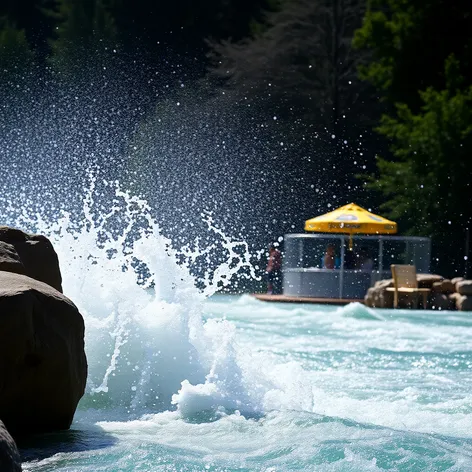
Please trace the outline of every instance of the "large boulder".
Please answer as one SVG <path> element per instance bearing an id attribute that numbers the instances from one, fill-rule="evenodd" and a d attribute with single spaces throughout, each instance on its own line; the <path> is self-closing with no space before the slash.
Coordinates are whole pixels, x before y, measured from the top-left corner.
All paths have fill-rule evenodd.
<path id="1" fill-rule="evenodd" d="M 5 242 L 0 240 L 0 270 L 5 271 L 22 274 L 26 274 L 26 270 L 14 246 Z"/>
<path id="2" fill-rule="evenodd" d="M 451 282 L 455 285 L 459 282 L 464 280 L 464 278 L 462 277 L 456 277 L 452 279 Z"/>
<path id="3" fill-rule="evenodd" d="M 455 285 L 451 280 L 445 279 L 446 280 L 435 282 L 434 282 L 432 287 L 432 291 L 436 293 L 443 294 L 447 295 L 455 292 Z"/>
<path id="4" fill-rule="evenodd" d="M 393 287 L 393 279 L 387 279 L 383 280 L 376 281 L 373 287 L 369 288 L 364 300 L 365 305 L 370 307 L 377 308 L 389 308 L 393 307 L 393 293 L 386 290 L 389 287 Z"/>
<path id="5" fill-rule="evenodd" d="M 434 283 L 443 281 L 444 277 L 441 276 L 436 274 L 417 274 L 417 279 L 418 287 L 421 288 L 427 288 L 432 289 Z"/>
<path id="6" fill-rule="evenodd" d="M 47 284 L 62 292 L 62 279 L 57 255 L 50 241 L 45 236 L 28 234 L 18 229 L 11 228 L 6 226 L 0 226 L 0 270 L 23 274 Z"/>
<path id="7" fill-rule="evenodd" d="M 472 280 L 463 280 L 456 283 L 456 290 L 459 294 L 468 296 L 472 296 Z"/>
<path id="8" fill-rule="evenodd" d="M 21 274 L 0 271 L 0 418 L 14 437 L 40 432 L 44 432 L 69 428 L 78 402 L 84 393 L 87 375 L 87 364 L 84 349 L 84 322 L 82 316 L 72 302 L 58 291 L 48 285 Z"/>
<path id="9" fill-rule="evenodd" d="M 15 442 L 5 427 L 2 421 L 0 419 L 0 472 L 21 472 L 21 460 L 19 452 Z"/>
<path id="10" fill-rule="evenodd" d="M 462 311 L 472 311 L 472 296 L 462 295 L 459 293 L 452 293 L 454 294 L 450 295 L 450 299 L 454 302 L 457 309 L 457 310 Z"/>
<path id="11" fill-rule="evenodd" d="M 458 309 L 461 311 L 472 311 L 472 296 L 468 296 L 462 295 L 460 300 L 458 300 Z"/>
<path id="12" fill-rule="evenodd" d="M 450 299 L 450 294 L 446 293 L 442 293 L 438 291 L 433 291 L 429 298 L 429 302 L 428 307 L 434 310 L 453 310 L 456 308 L 455 303 L 455 299 Z"/>

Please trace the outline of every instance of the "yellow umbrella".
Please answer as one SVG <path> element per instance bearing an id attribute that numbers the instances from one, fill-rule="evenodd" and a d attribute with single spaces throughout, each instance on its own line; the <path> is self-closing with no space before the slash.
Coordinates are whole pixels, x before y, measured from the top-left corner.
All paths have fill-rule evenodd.
<path id="1" fill-rule="evenodd" d="M 305 230 L 308 231 L 332 233 L 346 233 L 350 235 L 350 249 L 352 249 L 352 234 L 393 234 L 397 232 L 397 224 L 380 216 L 376 215 L 353 203 L 351 203 L 326 214 L 310 219 L 305 222 Z"/>

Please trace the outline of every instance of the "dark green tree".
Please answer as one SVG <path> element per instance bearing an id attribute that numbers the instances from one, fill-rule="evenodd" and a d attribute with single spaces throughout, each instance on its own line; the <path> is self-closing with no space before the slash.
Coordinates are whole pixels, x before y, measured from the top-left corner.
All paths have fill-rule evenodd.
<path id="1" fill-rule="evenodd" d="M 460 1 L 451 4 L 443 0 L 422 1 L 392 0 L 371 0 L 362 28 L 357 31 L 354 45 L 370 52 L 370 60 L 359 68 L 360 77 L 375 86 L 388 112 L 382 119 L 377 131 L 389 140 L 391 147 L 391 156 L 378 159 L 378 174 L 369 178 L 368 188 L 377 190 L 387 199 L 384 208 L 390 210 L 390 216 L 400 222 L 403 230 L 418 235 L 430 235 L 433 239 L 433 268 L 449 275 L 463 275 L 465 250 L 472 219 L 472 213 L 468 197 L 472 192 L 470 181 L 472 173 L 472 82 L 472 6 L 470 2 Z M 445 32 L 455 31 L 453 35 Z"/>
<path id="2" fill-rule="evenodd" d="M 8 27 L 22 32 L 23 38 L 18 40 L 18 46 L 20 47 L 26 43 L 29 49 L 34 53 L 35 61 L 38 65 L 44 65 L 47 57 L 50 52 L 50 48 L 48 42 L 52 36 L 54 28 L 56 25 L 57 18 L 51 13 L 55 11 L 56 4 L 56 0 L 3 0 L 0 4 L 0 28 L 4 29 Z"/>
<path id="3" fill-rule="evenodd" d="M 472 3 L 468 0 L 458 0 L 451 2 L 444 0 L 369 0 L 367 11 L 364 18 L 362 27 L 355 32 L 354 45 L 357 49 L 367 51 L 370 59 L 359 67 L 360 78 L 375 85 L 385 106 L 392 106 L 396 103 L 405 103 L 416 112 L 420 109 L 423 103 L 419 92 L 431 86 L 439 90 L 446 88 L 444 69 L 445 60 L 453 53 L 460 63 L 462 73 L 466 77 L 472 77 Z"/>
<path id="4" fill-rule="evenodd" d="M 339 123 L 343 121 L 342 116 L 347 115 L 359 97 L 360 90 L 356 69 L 360 54 L 352 50 L 351 43 L 355 29 L 361 25 L 365 2 L 361 0 L 290 0 L 281 3 L 278 10 L 267 14 L 266 21 L 253 36 L 236 42 L 231 40 L 212 43 L 213 74 L 224 79 L 229 87 L 238 88 L 246 95 L 268 96 L 269 107 L 289 110 L 294 107 L 310 121 L 325 125 L 331 133 L 337 134 Z"/>
<path id="5" fill-rule="evenodd" d="M 9 83 L 17 86 L 26 79 L 34 63 L 34 54 L 26 38 L 25 31 L 17 28 L 5 18 L 0 18 L 0 64 L 1 74 L 0 83 L 5 86 Z"/>
<path id="6" fill-rule="evenodd" d="M 56 37 L 52 41 L 52 49 L 51 62 L 56 70 L 66 78 L 84 74 L 86 70 L 103 67 L 99 59 L 113 46 L 116 35 L 115 20 L 111 13 L 111 0 L 83 0 L 79 2 L 74 0 L 58 0 L 57 6 L 54 15 L 58 24 L 56 31 Z"/>

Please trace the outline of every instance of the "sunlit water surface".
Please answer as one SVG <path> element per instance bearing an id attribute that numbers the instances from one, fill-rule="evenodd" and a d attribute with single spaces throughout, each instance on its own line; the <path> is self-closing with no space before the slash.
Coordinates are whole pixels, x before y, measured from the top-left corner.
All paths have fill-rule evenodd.
<path id="1" fill-rule="evenodd" d="M 261 302 L 249 296 L 215 295 L 217 281 L 225 283 L 233 273 L 249 265 L 244 250 L 208 223 L 228 258 L 204 280 L 205 293 L 195 289 L 195 281 L 170 241 L 163 238 L 143 203 L 117 191 L 116 207 L 93 215 L 93 192 L 85 199 L 83 223 L 72 223 L 67 215 L 53 225 L 37 222 L 38 229 L 50 236 L 60 257 L 65 293 L 76 303 L 85 319 L 89 374 L 86 393 L 81 401 L 71 431 L 34 438 L 21 445 L 25 471 L 294 471 L 472 471 L 472 319 L 468 313 L 372 310 L 358 304 L 336 307 Z M 205 248 L 186 248 L 183 253 L 188 263 L 210 254 Z M 145 280 L 154 288 L 136 282 L 136 265 L 147 268 Z M 109 224 L 119 214 L 119 225 Z"/>
<path id="2" fill-rule="evenodd" d="M 130 420 L 127 412 L 115 412 L 113 406 L 103 405 L 99 411 L 89 410 L 90 401 L 82 401 L 71 432 L 42 440 L 42 454 L 47 455 L 57 449 L 61 451 L 43 459 L 35 458 L 24 465 L 24 470 L 103 471 L 239 471 L 243 470 L 272 471 L 305 470 L 335 471 L 398 470 L 413 471 L 472 470 L 472 321 L 467 314 L 450 313 L 373 311 L 357 305 L 334 309 L 320 306 L 273 304 L 255 301 L 251 297 L 216 296 L 204 303 L 204 317 L 212 322 L 224 318 L 229 321 L 236 365 L 227 368 L 227 373 L 242 376 L 246 396 L 256 391 L 254 402 L 261 410 L 247 414 L 232 411 L 205 415 L 202 411 L 233 403 L 235 398 L 220 398 L 207 392 L 187 392 L 185 412 L 167 410 Z M 38 451 L 29 448 L 23 454 L 33 458 Z M 118 381 L 115 388 L 126 390 L 130 385 Z M 88 351 L 93 360 L 94 346 L 89 346 Z"/>

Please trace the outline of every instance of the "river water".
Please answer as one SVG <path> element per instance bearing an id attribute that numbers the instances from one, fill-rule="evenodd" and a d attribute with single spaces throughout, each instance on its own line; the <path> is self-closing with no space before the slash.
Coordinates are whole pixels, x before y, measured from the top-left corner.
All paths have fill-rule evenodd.
<path id="1" fill-rule="evenodd" d="M 336 308 L 313 305 L 276 304 L 261 302 L 246 296 L 216 296 L 204 302 L 203 313 L 217 344 L 213 378 L 193 388 L 188 383 L 176 391 L 178 404 L 139 416 L 112 405 L 103 405 L 99 410 L 89 409 L 90 397 L 81 404 L 71 432 L 47 437 L 23 451 L 31 460 L 24 464 L 24 469 L 34 471 L 302 471 L 365 471 L 369 470 L 422 471 L 472 471 L 472 320 L 467 314 L 411 311 L 374 311 L 357 304 Z M 117 380 L 115 389 L 130 390 L 129 380 Z M 89 346 L 89 357 L 93 357 L 93 347 Z"/>
<path id="2" fill-rule="evenodd" d="M 209 257 L 211 250 L 186 248 L 185 258 L 163 237 L 141 201 L 119 194 L 122 203 L 93 214 L 93 198 L 86 196 L 82 223 L 73 222 L 68 214 L 51 224 L 35 222 L 37 229 L 51 237 L 61 262 L 65 294 L 75 302 L 85 319 L 89 373 L 86 393 L 80 403 L 70 431 L 41 436 L 21 445 L 25 471 L 115 471 L 467 471 L 472 470 L 472 319 L 468 313 L 391 310 L 372 310 L 356 303 L 342 307 L 261 302 L 248 295 L 219 295 L 217 285 L 226 284 L 233 274 L 250 265 L 250 257 L 244 254 L 244 247 L 213 228 L 228 256 L 197 289 L 188 266 L 199 257 Z M 119 226 L 107 224 L 118 215 Z"/>

